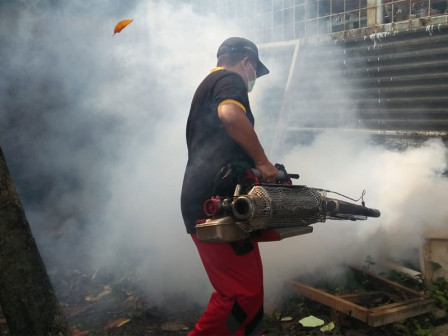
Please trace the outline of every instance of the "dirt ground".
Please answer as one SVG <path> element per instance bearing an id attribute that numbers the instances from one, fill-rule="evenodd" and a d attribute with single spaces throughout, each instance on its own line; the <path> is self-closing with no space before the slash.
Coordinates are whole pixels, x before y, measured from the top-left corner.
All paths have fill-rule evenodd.
<path id="1" fill-rule="evenodd" d="M 78 305 L 67 306 L 63 307 L 75 336 L 166 336 L 187 335 L 202 312 L 200 307 L 192 307 L 176 313 L 157 307 L 148 307 L 140 298 L 130 305 L 130 299 L 126 302 L 112 297 L 104 298 L 97 301 Z M 423 335 L 444 336 L 448 335 L 448 325 L 446 320 L 436 323 L 432 320 L 430 329 L 424 328 L 424 323 L 430 320 L 431 316 L 422 316 L 415 320 L 404 321 L 377 328 L 372 328 L 363 323 L 310 300 L 299 297 L 291 297 L 280 306 L 266 313 L 264 321 L 264 335 L 271 336 L 284 336 L 288 335 L 305 336 L 323 335 L 356 336 L 374 336 Z M 320 327 L 304 327 L 298 321 L 309 314 L 324 320 L 325 324 L 334 323 L 334 328 L 326 332 L 321 331 Z M 5 320 L 0 316 L 0 335 L 9 336 Z"/>
<path id="2" fill-rule="evenodd" d="M 82 270 L 74 261 L 62 263 L 48 271 L 55 291 L 75 336 L 166 336 L 187 335 L 197 321 L 205 307 L 194 304 L 181 297 L 169 297 L 163 303 L 152 304 L 151 298 L 141 290 L 143 281 L 133 274 L 132 269 L 116 268 L 112 273 L 101 270 Z M 304 336 L 322 335 L 357 336 L 448 336 L 448 319 L 436 319 L 429 314 L 375 328 L 371 328 L 364 323 L 311 300 L 300 296 L 291 290 L 286 289 L 279 303 L 265 306 L 264 327 L 264 336 L 285 336 L 289 335 Z M 320 330 L 322 326 L 314 327 L 305 327 L 298 321 L 312 315 L 324 321 L 324 326 L 329 326 L 329 330 L 324 332 Z M 0 311 L 0 336 L 10 336 L 5 320 Z"/>

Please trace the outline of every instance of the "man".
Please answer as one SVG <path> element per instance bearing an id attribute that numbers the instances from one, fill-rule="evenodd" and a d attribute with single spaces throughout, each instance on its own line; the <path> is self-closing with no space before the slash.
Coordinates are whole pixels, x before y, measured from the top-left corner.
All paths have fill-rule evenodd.
<path id="1" fill-rule="evenodd" d="M 214 195 L 216 177 L 222 168 L 233 162 L 244 162 L 260 171 L 264 182 L 274 181 L 278 172 L 266 156 L 254 129 L 254 120 L 249 103 L 248 94 L 252 89 L 257 78 L 270 73 L 258 56 L 258 49 L 254 43 L 244 38 L 232 37 L 224 41 L 219 48 L 217 54 L 218 60 L 217 65 L 198 87 L 192 101 L 186 132 L 188 152 L 188 161 L 185 172 L 181 198 L 181 209 L 187 232 L 191 234 L 211 283 L 215 289 L 206 310 L 193 329 L 189 336 L 206 335 L 262 335 L 263 303 L 263 277 L 261 260 L 257 242 L 253 240 L 235 243 L 203 243 L 198 241 L 195 232 L 196 221 L 205 217 L 202 204 Z"/>

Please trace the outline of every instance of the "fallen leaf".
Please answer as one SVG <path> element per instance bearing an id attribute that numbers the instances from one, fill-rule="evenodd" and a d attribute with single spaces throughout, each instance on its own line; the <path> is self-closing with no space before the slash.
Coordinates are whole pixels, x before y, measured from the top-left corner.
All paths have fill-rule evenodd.
<path id="1" fill-rule="evenodd" d="M 287 316 L 282 318 L 281 317 L 281 322 L 288 322 L 293 320 L 293 318 L 289 316 Z"/>
<path id="2" fill-rule="evenodd" d="M 300 320 L 299 323 L 300 323 L 305 327 L 315 327 L 320 326 L 324 324 L 324 321 L 311 315 L 307 317 Z"/>
<path id="3" fill-rule="evenodd" d="M 167 331 L 173 331 L 175 332 L 184 330 L 188 329 L 186 326 L 180 323 L 172 322 L 165 322 L 161 327 L 162 330 Z"/>
<path id="4" fill-rule="evenodd" d="M 105 285 L 102 292 L 98 294 L 96 298 L 99 299 L 111 293 L 112 291 L 112 290 L 111 286 L 107 285 Z"/>
<path id="5" fill-rule="evenodd" d="M 104 327 L 104 330 L 106 330 L 117 327 L 121 327 L 122 326 L 130 321 L 131 321 L 131 319 L 123 317 L 108 324 Z"/>
<path id="6" fill-rule="evenodd" d="M 85 297 L 85 300 L 89 302 L 93 302 L 98 300 L 105 296 L 110 294 L 112 291 L 112 287 L 108 285 L 106 285 L 103 287 L 103 291 L 96 296 L 96 297 L 92 295 L 89 295 Z"/>
<path id="7" fill-rule="evenodd" d="M 90 332 L 88 331 L 81 331 L 77 329 L 74 329 L 72 335 L 73 336 L 84 336 L 88 334 Z"/>
<path id="8" fill-rule="evenodd" d="M 334 322 L 331 322 L 327 324 L 320 328 L 320 331 L 324 332 L 333 330 L 335 327 L 335 326 Z"/>
<path id="9" fill-rule="evenodd" d="M 280 320 L 281 316 L 281 312 L 277 309 L 274 309 L 271 315 L 273 315 L 271 316 L 277 320 Z"/>
<path id="10" fill-rule="evenodd" d="M 89 295 L 85 297 L 85 301 L 92 302 L 97 300 L 94 296 L 90 295 Z"/>
<path id="11" fill-rule="evenodd" d="M 118 326 L 115 327 L 120 327 L 127 323 L 131 321 L 131 319 L 124 319 L 123 321 L 116 325 Z"/>

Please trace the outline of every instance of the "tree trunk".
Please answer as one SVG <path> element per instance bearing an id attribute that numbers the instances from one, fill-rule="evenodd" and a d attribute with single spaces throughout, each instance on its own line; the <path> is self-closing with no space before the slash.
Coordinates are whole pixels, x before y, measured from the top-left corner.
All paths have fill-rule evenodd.
<path id="1" fill-rule="evenodd" d="M 10 334 L 14 336 L 19 335 L 29 336 L 34 335 L 70 335 L 69 326 L 56 297 L 27 220 L 17 192 L 10 176 L 1 148 L 0 149 L 0 276 L 0 303 Z"/>

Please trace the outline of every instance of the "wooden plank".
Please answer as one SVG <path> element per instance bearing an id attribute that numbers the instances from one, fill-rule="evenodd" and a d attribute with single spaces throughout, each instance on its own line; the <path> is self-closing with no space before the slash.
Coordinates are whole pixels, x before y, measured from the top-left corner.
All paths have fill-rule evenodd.
<path id="1" fill-rule="evenodd" d="M 448 238 L 444 237 L 442 231 L 440 231 L 441 236 L 437 238 L 427 238 L 421 249 L 421 266 L 423 270 L 424 274 L 424 281 L 426 285 L 429 285 L 439 277 L 448 278 Z M 433 266 L 433 263 L 437 264 L 441 267 L 436 270 Z M 435 235 L 435 231 L 431 233 Z"/>
<path id="2" fill-rule="evenodd" d="M 384 325 L 395 322 L 427 313 L 433 311 L 436 307 L 434 300 L 430 299 L 422 299 L 416 302 L 405 304 L 399 306 L 372 312 L 369 312 L 368 317 L 368 325 L 372 327 L 376 327 Z"/>
<path id="3" fill-rule="evenodd" d="M 296 281 L 290 282 L 293 289 L 300 294 L 306 297 L 366 323 L 372 327 L 376 327 L 395 322 L 430 312 L 436 309 L 435 301 L 418 292 L 394 282 L 358 267 L 350 266 L 355 270 L 361 272 L 381 287 L 398 292 L 403 300 L 389 304 L 369 309 L 351 301 L 359 302 L 367 297 L 381 294 L 388 295 L 386 291 L 376 291 L 361 293 L 348 294 L 341 296 L 336 296 Z"/>
<path id="4" fill-rule="evenodd" d="M 396 302 L 372 308 L 369 310 L 371 313 L 375 313 L 390 309 L 399 307 L 404 305 L 416 303 L 414 302 L 420 302 L 424 299 L 420 297 L 416 297 L 407 300 Z"/>
<path id="5" fill-rule="evenodd" d="M 353 293 L 338 295 L 338 297 L 352 302 L 355 302 L 363 299 L 364 297 L 369 296 L 381 295 L 384 294 L 384 291 L 371 291 L 369 292 L 365 292 Z"/>
<path id="6" fill-rule="evenodd" d="M 366 323 L 368 322 L 368 310 L 361 306 L 355 304 L 349 301 L 342 299 L 318 289 L 306 285 L 296 281 L 291 281 L 291 287 L 295 290 L 300 294 L 310 299 L 332 308 L 347 315 L 351 316 Z"/>
<path id="7" fill-rule="evenodd" d="M 399 294 L 402 295 L 404 299 L 411 297 L 419 297 L 423 295 L 417 291 L 411 289 L 402 285 L 392 281 L 384 277 L 375 274 L 364 269 L 360 267 L 351 265 L 350 268 L 363 274 L 364 274 L 376 283 L 381 286 L 393 290 Z"/>

